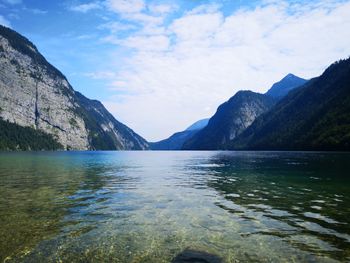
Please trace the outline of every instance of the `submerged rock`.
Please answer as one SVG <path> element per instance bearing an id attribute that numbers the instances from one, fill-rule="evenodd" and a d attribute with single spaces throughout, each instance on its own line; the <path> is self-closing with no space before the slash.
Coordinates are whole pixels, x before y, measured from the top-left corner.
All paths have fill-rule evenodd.
<path id="1" fill-rule="evenodd" d="M 175 257 L 172 261 L 172 263 L 221 263 L 223 262 L 221 258 L 215 255 L 205 252 L 186 249 Z"/>

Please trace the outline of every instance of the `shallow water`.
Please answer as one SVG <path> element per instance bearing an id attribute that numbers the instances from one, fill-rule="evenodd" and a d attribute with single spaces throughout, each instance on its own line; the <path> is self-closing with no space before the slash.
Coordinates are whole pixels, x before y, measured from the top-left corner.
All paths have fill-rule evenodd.
<path id="1" fill-rule="evenodd" d="M 225 262 L 346 262 L 350 260 L 350 154 L 339 153 L 243 152 L 42 152 L 38 153 L 0 153 L 0 261 L 11 262 L 169 262 L 183 250 L 190 249 L 219 255 Z"/>

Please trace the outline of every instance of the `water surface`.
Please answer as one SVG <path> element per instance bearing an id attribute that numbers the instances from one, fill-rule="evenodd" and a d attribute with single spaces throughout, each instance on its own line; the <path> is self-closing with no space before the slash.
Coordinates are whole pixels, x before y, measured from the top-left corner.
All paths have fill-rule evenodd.
<path id="1" fill-rule="evenodd" d="M 210 253 L 220 256 L 226 262 L 350 262 L 350 154 L 340 153 L 261 152 L 40 152 L 36 153 L 0 153 L 0 261 L 9 262 L 169 262 L 182 251 L 188 249 Z"/>

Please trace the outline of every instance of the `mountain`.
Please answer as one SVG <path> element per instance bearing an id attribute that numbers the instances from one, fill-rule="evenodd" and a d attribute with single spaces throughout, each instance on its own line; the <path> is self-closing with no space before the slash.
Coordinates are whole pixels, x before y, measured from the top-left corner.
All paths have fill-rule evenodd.
<path id="1" fill-rule="evenodd" d="M 203 119 L 196 122 L 189 126 L 186 130 L 186 131 L 197 130 L 203 129 L 206 125 L 207 127 L 208 121 L 209 123 L 209 118 L 205 118 L 207 119 Z"/>
<path id="2" fill-rule="evenodd" d="M 258 116 L 271 108 L 274 103 L 274 99 L 272 97 L 250 91 L 239 91 L 226 102 L 219 106 L 213 117 L 209 120 L 208 125 L 185 142 L 182 149 L 187 150 L 212 150 L 223 149 L 255 120 Z"/>
<path id="3" fill-rule="evenodd" d="M 296 76 L 292 74 L 288 74 L 281 80 L 273 85 L 266 93 L 268 95 L 275 98 L 276 99 L 280 99 L 287 95 L 290 91 L 300 86 L 301 86 L 307 82 L 307 80 Z"/>
<path id="4" fill-rule="evenodd" d="M 115 119 L 112 114 L 108 112 L 101 102 L 97 100 L 90 100 L 78 92 L 74 92 L 77 98 L 80 106 L 78 113 L 84 118 L 86 128 L 93 133 L 90 137 L 90 143 L 94 149 L 100 149 L 105 150 L 112 149 L 135 150 L 144 150 L 149 148 L 148 142 L 125 125 Z"/>
<path id="5" fill-rule="evenodd" d="M 196 122 L 189 126 L 186 130 L 179 132 L 175 133 L 168 138 L 157 142 L 150 143 L 150 148 L 153 150 L 180 150 L 182 147 L 184 142 L 191 138 L 194 135 L 200 130 L 204 128 L 208 123 L 209 119 L 203 119 Z"/>
<path id="6" fill-rule="evenodd" d="M 36 138 L 44 137 L 57 143 L 58 148 L 80 150 L 143 150 L 148 148 L 148 143 L 129 128 L 117 121 L 104 107 L 100 102 L 88 99 L 73 89 L 63 74 L 49 63 L 29 40 L 12 30 L 0 25 L 0 116 L 4 129 L 15 129 L 24 137 L 35 134 Z M 36 149 L 37 143 L 33 141 L 30 145 L 23 146 L 18 138 L 18 149 Z M 2 145 L 15 145 L 16 141 L 4 141 L 13 139 L 14 137 L 1 137 Z M 39 149 L 52 149 L 41 145 Z M 4 147 L 1 149 L 12 149 L 13 147 Z M 16 124 L 16 128 L 8 123 Z M 22 129 L 17 126 L 26 127 L 26 129 Z"/>
<path id="7" fill-rule="evenodd" d="M 309 81 L 303 86 L 294 90 L 276 104 L 272 109 L 261 116 L 229 146 L 230 149 L 282 150 L 350 150 L 350 58 L 339 61 L 333 64 L 320 76 Z"/>
<path id="8" fill-rule="evenodd" d="M 149 143 L 150 145 L 151 150 L 181 150 L 184 142 L 186 141 L 199 131 L 197 130 L 186 130 L 179 132 L 175 133 L 168 138 L 157 142 L 153 142 Z"/>
<path id="9" fill-rule="evenodd" d="M 59 143 L 50 135 L 40 131 L 27 127 L 23 127 L 16 124 L 5 121 L 0 119 L 0 150 L 33 150 L 37 151 L 44 150 L 58 150 L 64 147 Z"/>

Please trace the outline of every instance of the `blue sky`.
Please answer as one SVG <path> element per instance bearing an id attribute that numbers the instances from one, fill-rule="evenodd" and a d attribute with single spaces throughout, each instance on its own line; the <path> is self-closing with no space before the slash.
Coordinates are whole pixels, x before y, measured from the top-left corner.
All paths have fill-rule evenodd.
<path id="1" fill-rule="evenodd" d="M 350 1 L 331 0 L 319 1 L 281 1 L 271 0 L 253 1 L 234 0 L 212 1 L 196 0 L 162 1 L 132 0 L 98 0 L 84 1 L 80 0 L 54 1 L 32 0 L 0 0 L 0 23 L 8 26 L 29 38 L 50 62 L 64 73 L 74 88 L 88 97 L 102 101 L 118 120 L 122 121 L 150 141 L 165 138 L 174 132 L 182 130 L 198 119 L 209 117 L 215 112 L 217 106 L 242 89 L 249 89 L 263 93 L 274 83 L 290 72 L 305 78 L 317 76 L 333 61 L 350 56 Z"/>

